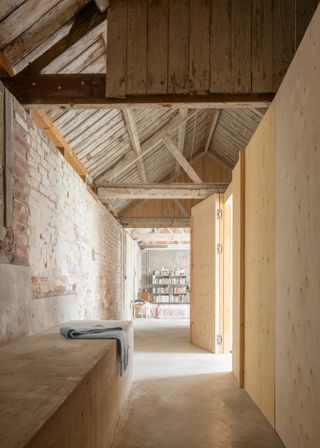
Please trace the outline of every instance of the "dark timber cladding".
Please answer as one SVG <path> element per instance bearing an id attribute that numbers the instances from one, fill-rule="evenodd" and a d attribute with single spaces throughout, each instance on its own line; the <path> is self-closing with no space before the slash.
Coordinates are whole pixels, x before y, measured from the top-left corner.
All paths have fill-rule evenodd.
<path id="1" fill-rule="evenodd" d="M 113 0 L 108 11 L 107 44 L 108 63 L 107 68 L 107 86 L 106 93 L 108 98 L 119 98 L 131 95 L 193 93 L 270 93 L 276 91 L 292 59 L 298 45 L 317 5 L 317 0 L 201 0 Z"/>

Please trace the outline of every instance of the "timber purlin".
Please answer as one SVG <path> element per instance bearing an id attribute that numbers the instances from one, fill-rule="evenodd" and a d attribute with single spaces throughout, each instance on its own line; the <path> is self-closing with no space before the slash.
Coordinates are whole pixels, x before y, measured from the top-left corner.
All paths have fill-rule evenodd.
<path id="1" fill-rule="evenodd" d="M 120 223 L 123 227 L 130 228 L 188 228 L 190 225 L 190 218 L 168 217 L 154 217 L 150 218 L 146 217 L 120 217 Z"/>
<path id="2" fill-rule="evenodd" d="M 113 184 L 105 184 L 104 186 L 100 186 L 97 190 L 98 195 L 102 198 L 142 199 L 203 199 L 216 193 L 221 193 L 225 191 L 228 186 L 228 183 L 222 182 L 215 182 L 217 183 L 200 184 L 190 183 L 154 184 L 123 184 L 119 183 Z"/>
<path id="3" fill-rule="evenodd" d="M 203 92 L 203 94 L 186 95 L 182 94 L 132 95 L 121 98 L 105 98 L 105 74 L 48 74 L 42 75 L 36 74 L 34 75 L 18 75 L 12 78 L 3 80 L 10 91 L 20 100 L 22 104 L 28 107 L 36 107 L 40 105 L 44 105 L 51 106 L 56 105 L 68 107 L 76 106 L 105 108 L 106 107 L 120 107 L 126 104 L 132 104 L 146 107 L 156 105 L 161 105 L 169 107 L 174 104 L 179 104 L 184 105 L 189 104 L 193 107 L 213 107 L 217 108 L 230 107 L 265 107 L 269 105 L 273 99 L 275 93 L 269 92 L 256 94 L 252 93 L 215 93 Z"/>
<path id="4" fill-rule="evenodd" d="M 24 103 L 26 99 L 37 98 L 38 103 L 46 102 L 46 98 L 61 97 L 70 99 L 75 98 L 98 98 L 103 94 L 105 87 L 105 75 L 95 74 L 96 75 L 86 74 L 50 74 L 40 75 L 36 74 L 34 75 L 19 75 L 15 77 L 4 81 L 8 88 Z"/>

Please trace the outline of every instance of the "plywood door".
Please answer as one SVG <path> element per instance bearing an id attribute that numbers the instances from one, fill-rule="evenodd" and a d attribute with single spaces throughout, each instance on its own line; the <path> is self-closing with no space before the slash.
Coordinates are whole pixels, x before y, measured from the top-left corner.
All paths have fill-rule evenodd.
<path id="1" fill-rule="evenodd" d="M 227 191 L 224 198 L 223 227 L 223 349 L 224 353 L 228 353 L 232 352 L 232 300 L 233 294 L 232 261 L 232 246 L 233 236 L 232 232 L 233 226 L 232 221 L 233 199 L 230 187 L 230 192 Z"/>
<path id="2" fill-rule="evenodd" d="M 244 331 L 245 307 L 245 228 L 245 151 L 241 151 L 239 155 L 239 161 L 232 171 L 232 182 L 228 189 L 232 194 L 232 366 L 233 372 L 237 379 L 240 387 L 244 387 Z"/>
<path id="3" fill-rule="evenodd" d="M 220 222 L 217 223 L 217 211 L 219 207 L 220 195 L 214 195 L 193 207 L 191 213 L 191 283 L 190 306 L 190 322 L 191 342 L 211 352 L 219 353 L 221 347 L 217 343 L 217 336 L 220 332 L 220 286 L 221 278 L 219 256 L 217 253 L 217 245 L 219 242 L 220 228 L 219 230 Z"/>
<path id="4" fill-rule="evenodd" d="M 245 362 L 244 381 L 246 390 L 273 426 L 274 424 L 275 363 L 275 228 L 275 208 L 276 204 L 275 189 L 275 113 L 274 103 L 272 104 L 263 119 L 245 151 L 245 351 Z"/>

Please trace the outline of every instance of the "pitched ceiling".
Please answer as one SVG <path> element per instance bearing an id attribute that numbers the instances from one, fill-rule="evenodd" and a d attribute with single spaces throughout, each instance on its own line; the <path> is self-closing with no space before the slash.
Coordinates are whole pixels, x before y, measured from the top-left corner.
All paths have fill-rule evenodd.
<path id="1" fill-rule="evenodd" d="M 48 0 L 39 2 L 39 0 L 1 0 L 0 5 L 0 49 L 14 69 L 16 73 L 20 72 L 70 32 L 71 28 L 88 19 L 92 11 L 96 11 L 95 3 L 88 0 Z M 87 170 L 92 181 L 116 166 L 132 150 L 132 146 L 122 111 L 118 109 L 79 109 L 63 110 L 55 107 L 49 114 L 56 127 L 65 138 Z M 244 109 L 221 109 L 209 146 L 207 150 L 231 168 L 237 163 L 239 150 L 245 148 L 266 110 Z M 42 69 L 42 73 L 104 73 L 106 69 L 106 21 L 104 20 L 48 65 Z M 189 118 L 185 127 L 185 136 L 183 153 L 189 162 L 205 149 L 212 121 L 212 109 L 189 109 L 188 114 Z M 175 107 L 159 108 L 133 109 L 133 115 L 141 145 L 167 125 L 171 119 L 179 115 L 179 110 Z M 161 140 L 142 158 L 148 183 L 160 182 L 177 172 L 175 159 Z M 133 183 L 141 182 L 137 165 L 133 163 L 114 178 L 112 182 Z M 110 200 L 111 208 L 120 214 L 135 202 L 123 200 Z M 178 130 L 171 134 L 173 141 L 178 142 Z"/>

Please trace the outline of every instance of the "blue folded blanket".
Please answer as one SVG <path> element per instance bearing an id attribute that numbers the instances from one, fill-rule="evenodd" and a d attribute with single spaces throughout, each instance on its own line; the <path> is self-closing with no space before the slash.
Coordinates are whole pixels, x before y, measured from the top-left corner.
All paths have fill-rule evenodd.
<path id="1" fill-rule="evenodd" d="M 80 328 L 64 327 L 60 328 L 60 332 L 64 337 L 74 339 L 117 339 L 117 350 L 118 360 L 120 368 L 120 376 L 122 376 L 128 366 L 129 356 L 129 350 L 128 339 L 126 331 L 121 327 L 115 327 L 109 328 L 102 325 L 98 325 L 88 328 Z"/>

